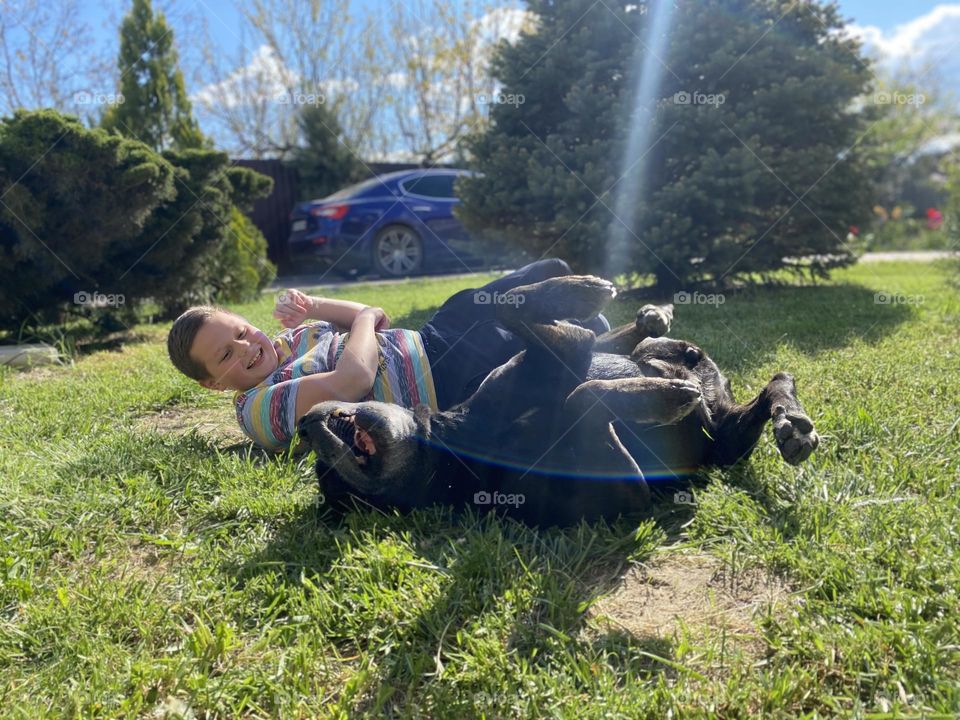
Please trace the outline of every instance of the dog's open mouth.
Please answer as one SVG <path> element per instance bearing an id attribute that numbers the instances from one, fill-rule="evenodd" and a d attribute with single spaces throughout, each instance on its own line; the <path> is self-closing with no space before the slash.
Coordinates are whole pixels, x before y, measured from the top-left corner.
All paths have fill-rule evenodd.
<path id="1" fill-rule="evenodd" d="M 352 451 L 358 463 L 362 465 L 366 463 L 367 459 L 376 453 L 376 447 L 372 437 L 368 432 L 357 426 L 354 413 L 348 413 L 341 410 L 336 410 L 326 419 L 327 428 Z"/>

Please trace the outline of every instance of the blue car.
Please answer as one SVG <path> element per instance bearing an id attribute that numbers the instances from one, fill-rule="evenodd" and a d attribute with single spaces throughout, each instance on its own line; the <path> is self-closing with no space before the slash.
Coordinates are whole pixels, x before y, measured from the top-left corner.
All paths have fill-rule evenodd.
<path id="1" fill-rule="evenodd" d="M 471 174 L 466 170 L 424 169 L 388 173 L 350 186 L 322 199 L 299 203 L 291 214 L 290 256 L 293 263 L 314 260 L 343 273 L 372 273 L 383 276 L 398 277 L 434 270 L 453 269 L 475 269 L 483 263 L 470 252 L 470 238 L 464 227 L 453 215 L 453 209 L 459 202 L 453 191 L 455 178 Z"/>

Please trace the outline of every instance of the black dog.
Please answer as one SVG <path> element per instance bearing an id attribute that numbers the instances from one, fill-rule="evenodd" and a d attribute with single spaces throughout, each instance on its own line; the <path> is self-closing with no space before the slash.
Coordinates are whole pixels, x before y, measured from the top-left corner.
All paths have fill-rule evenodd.
<path id="1" fill-rule="evenodd" d="M 610 517 L 646 508 L 650 497 L 645 476 L 677 476 L 707 465 L 729 465 L 750 455 L 767 421 L 772 419 L 777 447 L 787 462 L 800 463 L 818 446 L 819 438 L 797 398 L 792 376 L 779 372 L 751 403 L 737 405 L 716 364 L 697 346 L 682 341 L 652 337 L 668 331 L 673 307 L 644 306 L 634 323 L 601 336 L 563 319 L 593 317 L 616 295 L 612 283 L 592 276 L 563 276 L 511 290 L 518 301 L 498 304 L 499 321 L 525 341 L 527 349 L 493 371 L 467 401 L 443 413 L 422 406 L 415 411 L 379 402 L 322 402 L 300 419 L 299 433 L 317 453 L 317 473 L 326 502 L 341 509 L 353 495 L 376 507 L 406 510 L 435 503 L 454 504 L 473 503 L 482 508 L 502 510 L 533 524 L 565 524 L 584 518 Z"/>

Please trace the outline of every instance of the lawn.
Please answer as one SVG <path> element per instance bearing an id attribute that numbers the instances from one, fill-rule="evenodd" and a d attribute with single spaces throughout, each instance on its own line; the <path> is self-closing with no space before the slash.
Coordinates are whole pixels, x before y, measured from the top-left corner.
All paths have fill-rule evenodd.
<path id="1" fill-rule="evenodd" d="M 955 717 L 960 711 L 960 332 L 960 296 L 946 284 L 945 267 L 925 264 L 872 264 L 845 270 L 823 286 L 759 289 L 728 296 L 722 305 L 678 306 L 673 336 L 690 338 L 707 349 L 729 375 L 738 398 L 752 396 L 778 369 L 790 370 L 823 438 L 819 452 L 799 469 L 781 462 L 768 431 L 748 464 L 695 478 L 692 504 L 675 501 L 675 487 L 662 490 L 646 518 L 538 532 L 510 522 L 438 508 L 405 516 L 352 512 L 340 525 L 325 517 L 308 458 L 267 457 L 236 441 L 229 428 L 230 397 L 204 391 L 176 374 L 166 359 L 163 326 L 138 327 L 139 341 L 80 356 L 69 368 L 0 374 L 0 712 L 3 716 L 204 717 L 683 717 Z M 337 295 L 383 305 L 399 326 L 416 326 L 452 291 L 482 282 L 480 276 L 350 288 Z M 270 330 L 271 296 L 238 310 Z M 631 319 L 635 306 L 618 300 L 610 312 L 618 322 Z M 878 291 L 903 302 L 876 302 Z"/>

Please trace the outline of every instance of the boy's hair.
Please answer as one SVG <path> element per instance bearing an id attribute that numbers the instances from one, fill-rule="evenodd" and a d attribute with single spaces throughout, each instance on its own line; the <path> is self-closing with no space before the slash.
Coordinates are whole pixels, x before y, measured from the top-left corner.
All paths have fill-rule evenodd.
<path id="1" fill-rule="evenodd" d="M 182 373 L 188 377 L 198 381 L 208 379 L 209 375 L 204 365 L 191 357 L 190 351 L 198 332 L 205 322 L 216 312 L 233 313 L 218 306 L 202 305 L 189 308 L 176 319 L 172 326 L 167 339 L 167 347 L 169 356 L 174 366 Z"/>

